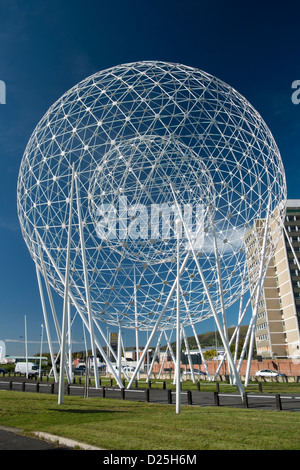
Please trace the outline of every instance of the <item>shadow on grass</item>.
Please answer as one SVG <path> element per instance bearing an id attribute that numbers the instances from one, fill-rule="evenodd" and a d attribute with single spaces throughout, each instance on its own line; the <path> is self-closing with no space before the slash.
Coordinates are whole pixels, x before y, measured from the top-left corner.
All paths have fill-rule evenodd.
<path id="1" fill-rule="evenodd" d="M 113 410 L 108 410 L 90 409 L 86 410 L 80 409 L 55 409 L 54 411 L 61 413 L 86 414 L 99 414 L 108 413 L 110 414 L 115 413 L 119 413 L 117 414 L 124 413 L 122 414 L 128 413 L 127 411 Z"/>

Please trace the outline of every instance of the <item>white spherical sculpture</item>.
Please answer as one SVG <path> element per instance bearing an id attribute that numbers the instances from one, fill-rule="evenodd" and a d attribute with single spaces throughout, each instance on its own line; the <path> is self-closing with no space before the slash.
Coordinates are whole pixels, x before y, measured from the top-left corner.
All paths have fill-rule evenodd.
<path id="1" fill-rule="evenodd" d="M 155 324 L 176 277 L 176 250 L 179 237 L 181 264 L 194 241 L 193 251 L 181 275 L 182 325 L 199 321 L 211 316 L 211 309 L 194 258 L 196 254 L 216 310 L 230 306 L 249 288 L 248 274 L 245 270 L 247 233 L 252 230 L 257 238 L 263 235 L 263 227 L 255 222 L 270 217 L 273 222 L 277 210 L 276 226 L 267 246 L 266 259 L 271 256 L 279 234 L 280 220 L 283 216 L 286 197 L 285 175 L 279 151 L 270 131 L 257 111 L 235 90 L 220 80 L 197 69 L 177 64 L 147 61 L 118 66 L 92 75 L 64 94 L 48 111 L 37 126 L 28 143 L 21 163 L 18 184 L 18 212 L 23 235 L 34 261 L 41 267 L 41 252 L 49 282 L 63 296 L 64 284 L 57 271 L 65 275 L 72 168 L 75 179 L 70 254 L 70 290 L 84 312 L 86 308 L 82 258 L 78 224 L 78 209 L 81 209 L 92 308 L 94 315 L 109 324 L 148 329 Z M 176 313 L 175 298 L 169 304 L 160 326 L 174 328 Z M 174 224 L 180 209 L 184 223 L 179 236 Z"/>

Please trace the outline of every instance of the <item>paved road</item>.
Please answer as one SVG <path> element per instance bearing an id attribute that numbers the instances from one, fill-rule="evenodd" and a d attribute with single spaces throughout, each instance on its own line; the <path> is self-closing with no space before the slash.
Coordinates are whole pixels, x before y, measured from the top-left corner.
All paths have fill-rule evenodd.
<path id="1" fill-rule="evenodd" d="M 167 404 L 169 399 L 167 390 L 157 389 L 152 388 L 149 392 L 148 398 L 147 393 L 146 389 L 134 389 L 128 390 L 126 388 L 123 396 L 119 388 L 107 386 L 105 389 L 105 396 L 108 398 L 122 399 L 136 401 L 145 401 L 148 399 L 152 403 L 163 403 Z M 13 380 L 11 390 L 29 392 L 37 392 L 37 386 L 39 393 L 53 393 L 57 394 L 59 384 L 55 384 L 53 391 L 51 388 L 52 384 L 45 382 L 39 384 L 34 380 L 30 381 L 22 377 L 0 377 L 0 389 L 7 390 L 9 387 L 8 381 Z M 248 406 L 250 409 L 267 410 L 277 410 L 279 409 L 275 394 L 257 393 L 247 393 Z M 243 408 L 244 404 L 239 394 L 233 389 L 232 393 L 220 393 L 218 396 L 218 405 L 238 408 Z M 300 412 L 300 393 L 295 394 L 280 394 L 280 405 L 282 410 Z M 216 406 L 215 396 L 213 392 L 197 391 L 192 391 L 192 404 L 196 406 Z M 67 393 L 71 395 L 83 396 L 83 385 L 70 385 Z M 89 387 L 89 397 L 103 397 L 103 389 L 98 390 L 93 387 Z M 182 405 L 188 404 L 188 396 L 186 391 L 183 391 L 181 397 L 182 401 Z M 172 390 L 172 402 L 175 403 L 175 392 Z M 24 389 L 22 385 L 25 381 L 26 383 Z"/>
<path id="2" fill-rule="evenodd" d="M 260 410 L 278 410 L 278 403 L 274 394 L 252 393 L 247 394 L 248 404 L 248 408 Z M 240 395 L 235 392 L 231 393 L 220 393 L 218 396 L 218 400 L 219 406 L 223 406 L 237 408 L 244 408 L 244 403 Z M 300 394 L 280 394 L 281 409 L 285 411 L 291 411 L 300 412 Z M 192 391 L 192 404 L 195 406 L 200 406 L 204 407 L 211 406 L 216 406 L 215 397 L 213 392 L 204 392 Z M 167 391 L 165 390 L 151 389 L 149 396 L 151 403 L 168 403 Z M 125 399 L 136 401 L 145 401 L 145 390 L 136 391 L 132 389 L 133 390 L 125 390 Z M 108 398 L 112 398 L 121 399 L 121 394 L 120 389 L 107 387 L 105 396 Z M 182 406 L 188 404 L 188 393 L 183 391 L 181 397 Z M 99 391 L 90 388 L 90 396 L 99 396 Z M 175 403 L 175 391 L 172 391 L 172 403 Z"/>
<path id="3" fill-rule="evenodd" d="M 25 436 L 22 435 L 20 430 L 14 429 L 5 428 L 0 426 L 0 450 L 72 450 L 72 448 L 44 441 L 44 440 L 37 439 Z"/>
<path id="4" fill-rule="evenodd" d="M 275 394 L 259 393 L 247 393 L 248 408 L 262 410 L 279 410 L 279 405 L 283 411 L 293 411 L 300 412 L 300 393 L 296 394 L 281 394 L 279 403 Z M 160 403 L 167 404 L 169 399 L 167 390 L 157 389 L 151 389 L 147 398 L 147 389 L 125 389 L 123 396 L 119 387 L 108 387 L 105 388 L 105 394 L 106 398 L 124 399 L 134 401 L 146 401 L 147 399 L 152 403 Z M 244 403 L 241 397 L 235 389 L 230 393 L 219 393 L 217 402 L 219 406 L 224 406 L 236 408 L 244 408 Z M 192 391 L 191 395 L 192 405 L 199 406 L 205 407 L 210 406 L 216 406 L 216 398 L 213 392 L 197 391 Z M 70 395 L 83 396 L 83 386 L 71 385 L 69 391 Z M 89 397 L 103 397 L 103 391 L 90 386 L 89 391 Z M 189 404 L 187 391 L 182 391 L 181 398 L 182 405 Z M 175 391 L 171 391 L 171 402 L 175 404 Z"/>

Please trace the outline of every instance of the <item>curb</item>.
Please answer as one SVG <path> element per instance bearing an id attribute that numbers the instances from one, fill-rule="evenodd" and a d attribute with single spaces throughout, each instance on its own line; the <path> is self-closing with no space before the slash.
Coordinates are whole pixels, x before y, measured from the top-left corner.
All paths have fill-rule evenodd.
<path id="1" fill-rule="evenodd" d="M 58 443 L 58 444 L 73 448 L 76 448 L 80 450 L 105 450 L 100 448 L 92 446 L 87 444 L 81 443 L 71 439 L 65 438 L 47 433 L 43 432 L 34 432 L 33 434 L 39 438 L 44 439 L 48 441 Z"/>

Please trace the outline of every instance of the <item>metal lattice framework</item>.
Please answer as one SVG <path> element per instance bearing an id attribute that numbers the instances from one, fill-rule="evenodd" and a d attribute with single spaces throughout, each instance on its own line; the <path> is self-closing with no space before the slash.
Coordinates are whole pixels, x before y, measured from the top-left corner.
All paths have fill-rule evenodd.
<path id="1" fill-rule="evenodd" d="M 171 295 L 176 279 L 177 241 L 179 245 L 181 297 L 180 301 L 182 325 L 193 324 L 213 315 L 224 314 L 226 307 L 231 305 L 249 289 L 249 274 L 245 268 L 247 255 L 245 239 L 251 229 L 257 239 L 267 238 L 267 243 L 260 243 L 256 255 L 263 268 L 254 270 L 251 275 L 251 286 L 261 280 L 278 239 L 286 198 L 285 175 L 280 155 L 272 135 L 259 113 L 235 90 L 220 80 L 202 71 L 186 66 L 161 62 L 145 61 L 118 66 L 92 75 L 64 94 L 48 111 L 37 126 L 28 143 L 21 164 L 18 183 L 18 211 L 24 239 L 38 268 L 56 291 L 64 297 L 69 248 L 69 290 L 72 302 L 85 315 L 88 310 L 86 288 L 88 284 L 92 316 L 110 324 L 142 329 L 175 327 L 177 302 Z M 272 237 L 265 223 L 259 224 L 258 220 L 267 221 L 272 218 Z M 180 219 L 182 233 L 175 226 L 176 217 Z M 202 208 L 201 217 L 196 214 L 197 204 Z M 150 217 L 157 206 L 156 219 Z"/>

